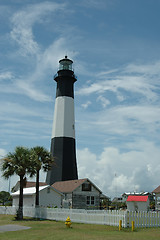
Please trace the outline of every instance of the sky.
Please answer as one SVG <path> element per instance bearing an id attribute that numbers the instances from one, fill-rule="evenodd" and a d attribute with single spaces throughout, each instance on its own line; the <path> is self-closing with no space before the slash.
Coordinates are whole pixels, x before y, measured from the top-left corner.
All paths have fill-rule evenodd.
<path id="1" fill-rule="evenodd" d="M 0 130 L 0 155 L 2 159 L 8 152 L 13 152 L 16 146 L 34 147 L 38 145 L 50 149 L 56 89 L 56 83 L 53 79 L 58 69 L 58 63 L 66 54 L 74 63 L 74 71 L 78 79 L 75 85 L 75 104 L 76 144 L 78 171 L 79 178 L 88 178 L 102 190 L 109 197 L 119 196 L 125 192 L 153 191 L 160 183 L 160 72 L 160 28 L 159 24 L 160 18 L 160 0 L 83 0 L 79 1 L 71 0 L 54 0 L 50 1 L 32 0 L 0 0 Z M 7 191 L 16 184 L 17 176 L 12 176 L 9 182 L 0 177 L 0 191 Z M 45 181 L 46 175 L 42 172 L 40 181 Z"/>

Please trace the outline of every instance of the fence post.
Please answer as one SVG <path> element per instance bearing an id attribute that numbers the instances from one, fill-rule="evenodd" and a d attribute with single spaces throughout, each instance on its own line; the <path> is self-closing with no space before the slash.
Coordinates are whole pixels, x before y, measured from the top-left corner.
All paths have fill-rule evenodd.
<path id="1" fill-rule="evenodd" d="M 128 226 L 128 211 L 125 211 L 124 216 L 124 228 L 127 228 Z"/>
<path id="2" fill-rule="evenodd" d="M 136 230 L 135 229 L 135 223 L 136 222 L 132 221 L 132 231 Z"/>
<path id="3" fill-rule="evenodd" d="M 119 232 L 122 228 L 122 220 L 119 220 Z"/>

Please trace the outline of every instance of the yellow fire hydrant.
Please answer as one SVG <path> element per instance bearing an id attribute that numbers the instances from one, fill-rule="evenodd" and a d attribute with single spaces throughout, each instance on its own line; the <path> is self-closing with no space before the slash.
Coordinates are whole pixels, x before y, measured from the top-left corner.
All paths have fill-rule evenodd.
<path id="1" fill-rule="evenodd" d="M 70 228 L 70 227 L 72 223 L 69 216 L 68 218 L 67 216 L 66 222 L 65 223 L 66 227 Z"/>

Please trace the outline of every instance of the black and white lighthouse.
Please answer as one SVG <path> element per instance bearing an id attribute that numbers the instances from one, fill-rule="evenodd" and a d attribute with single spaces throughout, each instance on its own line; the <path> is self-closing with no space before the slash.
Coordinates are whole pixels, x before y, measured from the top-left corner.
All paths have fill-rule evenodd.
<path id="1" fill-rule="evenodd" d="M 48 171 L 46 180 L 47 184 L 52 185 L 54 182 L 78 179 L 76 156 L 75 130 L 74 104 L 74 82 L 77 80 L 72 67 L 73 61 L 69 59 L 65 55 L 65 58 L 59 61 L 59 69 L 57 73 L 54 78 L 57 83 L 56 95 L 54 115 L 52 134 L 51 145 L 51 152 L 55 160 L 51 170 Z"/>

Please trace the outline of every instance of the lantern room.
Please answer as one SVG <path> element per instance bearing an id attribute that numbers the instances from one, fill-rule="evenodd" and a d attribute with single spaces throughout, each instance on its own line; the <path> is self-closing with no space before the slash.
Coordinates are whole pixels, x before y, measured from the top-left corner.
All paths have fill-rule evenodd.
<path id="1" fill-rule="evenodd" d="M 59 70 L 71 70 L 72 72 L 72 67 L 73 61 L 67 58 L 67 56 L 65 56 L 65 58 L 59 61 Z"/>

